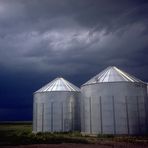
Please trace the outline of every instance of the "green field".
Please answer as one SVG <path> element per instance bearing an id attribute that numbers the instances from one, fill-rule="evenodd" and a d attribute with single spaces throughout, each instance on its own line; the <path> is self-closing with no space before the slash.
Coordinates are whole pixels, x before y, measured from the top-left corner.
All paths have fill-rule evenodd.
<path id="1" fill-rule="evenodd" d="M 36 134 L 32 133 L 32 124 L 30 123 L 12 123 L 14 124 L 9 123 L 6 124 L 2 123 L 4 124 L 0 124 L 0 145 L 11 145 L 24 144 L 28 144 L 49 143 L 47 144 L 52 143 L 90 143 L 88 139 L 82 136 L 79 132 L 59 133 L 38 133 Z"/>
<path id="2" fill-rule="evenodd" d="M 85 144 L 94 143 L 98 143 L 111 141 L 116 142 L 121 142 L 140 143 L 144 144 L 142 143 L 148 144 L 148 138 L 147 136 L 143 137 L 142 136 L 136 137 L 122 136 L 104 135 L 99 135 L 95 137 L 89 136 L 83 136 L 81 133 L 77 132 L 59 133 L 38 133 L 36 134 L 32 133 L 32 124 L 30 123 L 11 123 L 7 124 L 1 123 L 0 126 L 0 146 L 3 145 L 10 145 L 29 144 L 40 144 L 45 143 L 43 144 L 60 143 L 81 143 Z"/>

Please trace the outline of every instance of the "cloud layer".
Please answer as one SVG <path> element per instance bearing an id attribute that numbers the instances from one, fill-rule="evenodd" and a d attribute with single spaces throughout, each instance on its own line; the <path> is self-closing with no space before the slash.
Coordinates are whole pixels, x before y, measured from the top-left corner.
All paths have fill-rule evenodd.
<path id="1" fill-rule="evenodd" d="M 148 2 L 144 0 L 113 0 L 109 1 L 105 0 L 61 0 L 63 1 L 55 0 L 30 0 L 0 0 L 0 67 L 2 72 L 0 74 L 0 98 L 3 99 L 1 106 L 1 108 L 8 110 L 5 117 L 9 120 L 8 111 L 12 108 L 19 111 L 21 107 L 30 110 L 32 107 L 32 92 L 39 88 L 43 84 L 51 80 L 55 77 L 61 75 L 79 86 L 93 76 L 108 66 L 114 65 L 136 76 L 144 81 L 148 81 L 147 75 L 148 71 L 148 27 Z M 26 118 L 32 119 L 29 111 L 28 111 Z M 14 99 L 14 103 L 10 102 Z M 20 115 L 16 115 L 19 119 Z"/>

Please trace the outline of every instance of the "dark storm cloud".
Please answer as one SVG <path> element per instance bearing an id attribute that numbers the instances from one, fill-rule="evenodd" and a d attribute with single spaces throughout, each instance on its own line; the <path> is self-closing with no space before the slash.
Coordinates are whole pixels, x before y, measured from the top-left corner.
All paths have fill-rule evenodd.
<path id="1" fill-rule="evenodd" d="M 11 111 L 11 107 L 14 112 L 14 116 L 16 116 L 21 119 L 19 115 L 17 116 L 16 112 L 22 108 L 22 112 L 24 115 L 25 110 L 30 111 L 32 108 L 32 92 L 39 88 L 42 85 L 57 76 L 63 76 L 80 86 L 80 85 L 103 69 L 110 65 L 115 65 L 124 70 L 140 78 L 145 81 L 148 81 L 147 75 L 148 71 L 148 49 L 148 2 L 145 0 L 81 0 L 41 0 L 0 0 L 0 66 L 1 70 L 0 77 L 0 99 L 2 99 L 0 114 L 5 110 L 7 117 Z M 31 118 L 31 114 L 27 112 L 26 118 Z"/>

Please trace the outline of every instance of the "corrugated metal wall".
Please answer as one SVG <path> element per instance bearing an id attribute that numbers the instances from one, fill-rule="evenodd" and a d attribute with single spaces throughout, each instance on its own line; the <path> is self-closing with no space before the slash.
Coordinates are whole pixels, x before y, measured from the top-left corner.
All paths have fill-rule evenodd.
<path id="1" fill-rule="evenodd" d="M 59 92 L 55 91 L 57 92 L 53 92 L 35 93 L 34 96 L 33 123 L 33 132 L 56 132 L 75 131 L 80 131 L 80 125 L 81 127 L 80 120 L 80 92 Z"/>
<path id="2" fill-rule="evenodd" d="M 128 135 L 137 134 L 144 134 L 147 132 L 147 128 L 146 107 L 148 106 L 147 102 L 147 98 L 146 85 L 138 83 L 124 82 L 117 82 L 115 83 L 101 83 L 89 85 L 85 85 L 81 87 L 83 97 L 81 98 L 81 102 L 82 128 L 82 132 L 84 132 L 90 134 L 130 134 Z"/>

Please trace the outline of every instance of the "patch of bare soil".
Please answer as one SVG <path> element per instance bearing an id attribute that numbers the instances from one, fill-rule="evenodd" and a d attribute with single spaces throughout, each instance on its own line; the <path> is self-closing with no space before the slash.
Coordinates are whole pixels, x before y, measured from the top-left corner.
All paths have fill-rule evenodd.
<path id="1" fill-rule="evenodd" d="M 121 142 L 123 143 L 108 142 L 108 143 L 92 144 L 72 144 L 68 143 L 58 144 L 39 144 L 27 145 L 11 146 L 0 146 L 0 148 L 148 148 L 148 144 L 143 144 L 125 143 Z"/>

